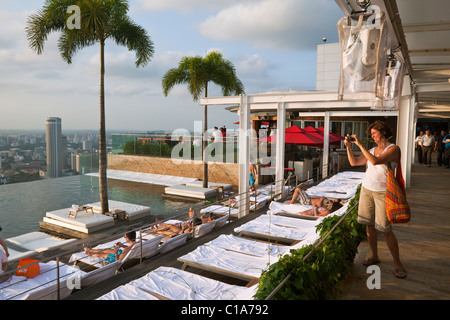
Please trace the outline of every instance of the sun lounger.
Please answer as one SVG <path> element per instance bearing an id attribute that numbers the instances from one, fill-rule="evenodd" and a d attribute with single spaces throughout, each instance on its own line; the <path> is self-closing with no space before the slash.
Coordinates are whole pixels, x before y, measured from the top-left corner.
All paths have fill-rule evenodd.
<path id="1" fill-rule="evenodd" d="M 88 234 L 94 232 L 101 230 L 108 227 L 114 226 L 114 218 L 106 215 L 101 214 L 97 212 L 92 213 L 84 211 L 77 214 L 76 218 L 68 217 L 68 215 L 70 208 L 65 208 L 57 210 L 53 211 L 48 211 L 43 219 L 44 222 L 53 225 Z"/>
<path id="2" fill-rule="evenodd" d="M 258 257 L 249 255 L 226 250 L 215 246 L 208 246 L 202 245 L 193 251 L 177 259 L 183 263 L 183 270 L 188 266 L 210 271 L 246 281 L 251 281 L 259 278 L 262 271 L 266 269 L 270 264 L 276 262 L 278 258 L 270 255 Z"/>
<path id="3" fill-rule="evenodd" d="M 269 215 L 263 215 L 234 229 L 235 232 L 242 236 L 246 236 L 271 241 L 285 242 L 290 244 L 308 239 L 314 236 L 317 221 L 304 220 L 300 219 Z"/>
<path id="4" fill-rule="evenodd" d="M 160 243 L 163 237 L 161 234 L 156 236 L 147 236 L 151 238 L 150 239 L 142 241 L 142 258 L 148 258 L 153 256 L 157 254 Z M 104 259 L 88 255 L 84 252 L 79 252 L 72 255 L 69 260 L 69 263 L 73 263 L 80 262 L 90 265 L 96 268 L 101 268 Z M 139 241 L 138 241 L 122 260 L 122 263 L 135 259 L 140 259 L 141 255 L 141 245 Z M 126 243 L 124 236 L 122 238 L 107 242 L 103 244 L 98 245 L 93 249 L 101 249 L 112 248 L 116 242 Z"/>
<path id="5" fill-rule="evenodd" d="M 85 287 L 90 286 L 110 278 L 110 277 L 114 276 L 122 265 L 122 261 L 118 261 L 120 260 L 110 263 L 100 268 L 98 268 L 90 272 L 86 273 L 82 280 L 81 281 L 81 287 Z"/>
<path id="6" fill-rule="evenodd" d="M 317 219 L 318 217 L 311 216 L 302 214 L 302 213 L 310 210 L 313 209 L 312 205 L 291 204 L 283 203 L 275 201 L 272 201 L 269 206 L 268 214 L 278 215 L 282 215 L 296 217 L 308 219 Z"/>
<path id="7" fill-rule="evenodd" d="M 97 299 L 100 300 L 123 300 L 134 299 L 134 297 L 152 300 L 157 296 L 161 299 L 180 300 L 251 300 L 257 289 L 257 285 L 250 287 L 246 287 L 231 285 L 199 275 L 174 268 L 160 267 L 144 276 L 114 290 Z"/>
<path id="8" fill-rule="evenodd" d="M 216 223 L 216 219 L 212 221 L 205 224 L 198 225 L 194 227 L 194 231 L 193 234 L 194 238 L 198 238 L 212 231 L 213 230 Z"/>
<path id="9" fill-rule="evenodd" d="M 47 263 L 39 263 L 40 269 L 40 274 L 32 278 L 26 278 L 22 276 L 12 276 L 11 279 L 0 284 L 0 300 L 57 300 L 57 276 L 56 261 L 50 261 Z M 68 285 L 68 283 L 76 283 L 76 281 L 71 281 L 76 277 L 83 278 L 85 273 L 77 268 L 72 267 L 63 263 L 59 263 L 60 287 L 60 299 L 63 299 L 71 294 L 73 287 Z"/>
<path id="10" fill-rule="evenodd" d="M 277 245 L 271 243 L 258 241 L 253 240 L 235 236 L 236 235 L 227 235 L 223 234 L 207 243 L 203 244 L 206 246 L 213 246 L 221 248 L 226 250 L 258 257 L 267 256 L 267 255 L 280 256 L 290 252 L 289 251 L 294 247 L 289 246 Z"/>
<path id="11" fill-rule="evenodd" d="M 18 251 L 8 247 L 9 256 L 8 258 L 8 262 L 11 262 L 16 261 L 23 258 L 36 256 L 38 253 L 38 252 L 34 250 L 24 251 Z M 1 247 L 0 249 L 1 251 Z"/>
<path id="12" fill-rule="evenodd" d="M 161 243 L 158 250 L 160 253 L 164 253 L 169 251 L 185 243 L 186 243 L 187 239 L 190 235 L 190 233 L 182 233 L 184 234 L 177 235 L 171 238 L 167 239 Z"/>
<path id="13" fill-rule="evenodd" d="M 43 232 L 33 232 L 25 234 L 19 236 L 5 239 L 7 241 L 13 244 L 25 249 L 29 251 L 33 251 L 42 252 L 53 249 L 61 248 L 77 240 L 75 239 L 70 239 L 66 240 L 54 237 L 47 234 Z"/>
<path id="14" fill-rule="evenodd" d="M 218 205 L 211 205 L 200 210 L 200 213 L 203 214 L 213 213 L 214 214 L 229 214 L 232 216 L 237 216 L 240 210 L 226 206 Z"/>
<path id="15" fill-rule="evenodd" d="M 125 284 L 118 287 L 114 289 L 108 293 L 96 299 L 97 300 L 160 300 L 156 296 L 149 293 L 133 285 L 129 284 Z"/>
<path id="16" fill-rule="evenodd" d="M 133 220 L 141 218 L 147 216 L 151 213 L 151 208 L 147 206 L 140 205 L 118 201 L 112 200 L 108 200 L 108 206 L 111 211 L 112 209 L 119 210 L 125 210 L 125 218 L 128 220 Z M 95 213 L 101 213 L 101 203 L 97 201 L 96 203 L 88 204 L 88 206 L 92 206 Z"/>
<path id="17" fill-rule="evenodd" d="M 230 217 L 228 214 L 214 220 L 215 221 L 214 230 L 217 229 L 221 228 L 223 226 L 228 223 Z"/>

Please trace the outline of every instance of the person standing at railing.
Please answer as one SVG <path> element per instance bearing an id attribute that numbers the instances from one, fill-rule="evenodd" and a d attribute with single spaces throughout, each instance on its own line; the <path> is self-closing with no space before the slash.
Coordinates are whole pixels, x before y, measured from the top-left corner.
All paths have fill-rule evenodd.
<path id="1" fill-rule="evenodd" d="M 389 142 L 387 138 L 391 136 L 391 131 L 387 124 L 381 121 L 376 121 L 369 125 L 367 132 L 372 138 L 377 145 L 377 147 L 367 150 L 356 135 L 348 136 L 344 142 L 347 149 L 347 154 L 351 166 L 356 166 L 367 165 L 367 167 L 362 184 L 358 210 L 358 222 L 366 225 L 366 231 L 371 252 L 371 256 L 364 261 L 362 265 L 369 266 L 381 262 L 378 256 L 377 245 L 377 230 L 383 232 L 389 249 L 393 257 L 395 266 L 395 276 L 398 278 L 406 278 L 406 270 L 403 266 L 400 260 L 399 248 L 397 239 L 393 232 L 387 217 L 385 205 L 387 177 L 387 164 L 390 164 L 393 169 L 395 169 L 400 158 L 400 151 L 399 147 Z M 352 150 L 352 143 L 356 144 L 362 152 L 361 156 L 355 157 Z"/>

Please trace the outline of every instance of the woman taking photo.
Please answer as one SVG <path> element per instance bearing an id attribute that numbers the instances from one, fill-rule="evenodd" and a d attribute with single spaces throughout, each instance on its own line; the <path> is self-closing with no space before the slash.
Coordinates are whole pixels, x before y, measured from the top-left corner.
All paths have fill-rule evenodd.
<path id="1" fill-rule="evenodd" d="M 359 203 L 358 214 L 358 222 L 366 225 L 366 231 L 371 252 L 371 256 L 364 261 L 362 265 L 369 266 L 381 262 L 378 256 L 377 245 L 377 230 L 383 232 L 389 249 L 393 257 L 395 266 L 395 276 L 398 278 L 406 278 L 406 271 L 400 260 L 398 243 L 386 214 L 385 206 L 387 175 L 387 164 L 389 163 L 394 171 L 400 158 L 400 148 L 387 140 L 391 135 L 391 131 L 387 125 L 381 121 L 376 121 L 368 126 L 367 134 L 373 139 L 377 146 L 368 151 L 364 146 L 356 135 L 348 136 L 344 142 L 347 149 L 348 158 L 351 166 L 356 166 L 367 165 L 367 167 L 362 184 Z M 361 156 L 355 157 L 352 150 L 352 143 L 356 144 L 362 152 Z"/>

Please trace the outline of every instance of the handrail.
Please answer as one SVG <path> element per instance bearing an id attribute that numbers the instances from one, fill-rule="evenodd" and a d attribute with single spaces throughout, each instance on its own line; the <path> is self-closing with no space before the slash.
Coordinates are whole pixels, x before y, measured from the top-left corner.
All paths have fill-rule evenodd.
<path id="1" fill-rule="evenodd" d="M 8 298 L 8 299 L 12 299 L 25 293 L 53 282 L 56 281 L 57 300 L 60 300 L 61 282 L 62 278 L 66 278 L 66 276 L 61 277 L 60 270 L 61 264 L 60 266 L 61 257 L 69 255 L 78 252 L 81 250 L 77 247 L 45 258 L 31 264 L 44 263 L 52 260 L 56 260 L 56 264 L 55 268 L 47 270 L 50 271 L 56 269 L 56 278 L 48 282 L 37 287 L 31 288 Z M 140 252 L 139 263 L 142 263 L 144 259 L 142 250 L 143 232 L 144 231 L 158 223 L 167 221 L 176 218 L 186 217 L 186 208 L 181 210 L 178 210 L 176 214 L 163 220 L 134 228 L 123 230 L 124 231 L 135 231 L 140 233 L 139 241 L 141 245 Z M 99 241 L 94 242 L 92 245 L 96 245 L 110 241 L 118 238 L 117 232 L 116 234 L 103 238 Z M 224 198 L 211 204 L 207 204 L 194 208 L 194 210 L 199 212 L 201 209 L 224 202 Z M 13 275 L 19 268 L 9 270 L 2 274 L 2 276 Z M 15 284 L 27 280 L 24 280 L 8 285 L 0 289 L 0 291 L 6 288 L 14 286 Z M 278 195 L 271 192 L 269 197 L 270 201 Z M 228 215 L 231 216 L 231 207 L 230 205 Z M 250 192 L 246 192 L 249 196 L 245 198 L 249 200 Z M 239 203 L 238 208 L 244 204 Z M 236 197 L 236 194 L 232 195 Z M 283 178 L 283 183 L 285 182 Z"/>
<path id="2" fill-rule="evenodd" d="M 330 229 L 328 233 L 313 245 L 314 249 L 317 249 L 331 234 L 337 227 L 346 217 L 349 213 L 353 211 L 354 208 L 358 206 L 359 202 L 360 201 L 355 201 L 355 202 L 352 208 L 346 210 L 346 211 L 335 225 Z M 270 300 L 286 283 L 291 277 L 293 273 L 289 273 L 277 287 L 267 296 L 265 300 Z M 312 249 L 302 258 L 302 262 L 304 262 L 312 255 L 313 251 L 313 249 Z"/>

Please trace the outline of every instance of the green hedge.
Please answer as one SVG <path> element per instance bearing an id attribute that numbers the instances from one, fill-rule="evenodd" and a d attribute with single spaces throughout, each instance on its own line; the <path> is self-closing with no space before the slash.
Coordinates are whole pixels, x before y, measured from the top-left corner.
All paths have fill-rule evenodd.
<path id="1" fill-rule="evenodd" d="M 281 257 L 278 262 L 272 265 L 262 273 L 255 299 L 265 299 L 291 272 L 291 277 L 284 285 L 272 298 L 285 300 L 290 299 L 334 299 L 340 291 L 339 282 L 352 271 L 354 258 L 357 252 L 358 245 L 365 236 L 365 228 L 360 224 L 356 222 L 357 216 L 357 205 L 333 232 L 318 248 L 314 249 L 313 245 L 306 246 L 295 250 L 291 250 L 291 254 Z M 331 216 L 326 218 L 318 225 L 317 229 L 322 237 L 340 220 L 341 216 Z M 350 200 L 349 209 L 353 207 L 354 202 L 359 201 L 360 185 L 354 198 Z M 303 263 L 301 259 L 312 250 L 311 256 Z"/>

